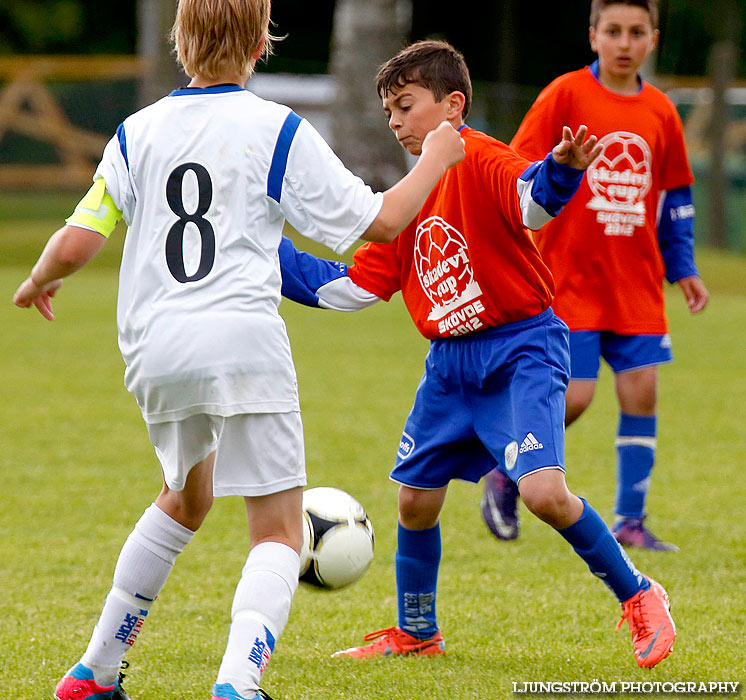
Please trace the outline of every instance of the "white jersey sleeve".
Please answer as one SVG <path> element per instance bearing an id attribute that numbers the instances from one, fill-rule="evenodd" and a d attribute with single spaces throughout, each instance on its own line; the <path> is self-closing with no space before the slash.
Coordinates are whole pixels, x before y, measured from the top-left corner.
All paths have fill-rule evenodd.
<path id="1" fill-rule="evenodd" d="M 292 112 L 282 129 L 286 134 L 293 128 L 294 122 L 298 119 L 294 137 L 287 147 L 287 161 L 281 192 L 276 192 L 281 209 L 288 222 L 301 234 L 326 245 L 338 253 L 343 252 L 365 232 L 380 211 L 383 201 L 383 193 L 374 194 L 364 182 L 349 171 L 313 127 L 306 120 L 300 120 Z M 283 133 L 278 137 L 278 149 L 282 149 Z M 275 150 L 275 162 L 279 153 Z"/>
<path id="2" fill-rule="evenodd" d="M 135 209 L 136 197 L 134 190 L 134 184 L 130 177 L 127 160 L 126 139 L 124 126 L 122 123 L 116 133 L 106 145 L 102 158 L 93 177 L 94 181 L 102 177 L 106 184 L 106 190 L 111 196 L 116 206 L 122 213 L 122 217 L 129 227 L 132 223 Z"/>
<path id="3" fill-rule="evenodd" d="M 524 226 L 535 231 L 541 228 L 558 214 L 577 190 L 584 175 L 584 171 L 556 162 L 550 152 L 544 160 L 535 162 L 522 173 L 516 183 Z"/>

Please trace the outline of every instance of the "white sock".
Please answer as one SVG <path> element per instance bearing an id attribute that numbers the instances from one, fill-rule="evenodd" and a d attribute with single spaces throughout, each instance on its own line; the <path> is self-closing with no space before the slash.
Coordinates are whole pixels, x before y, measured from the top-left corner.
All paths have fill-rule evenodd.
<path id="1" fill-rule="evenodd" d="M 234 597 L 231 616 L 232 620 L 226 649 L 217 677 L 217 684 L 230 683 L 239 694 L 248 698 L 253 698 L 259 687 L 261 679 L 277 640 L 286 625 L 293 596 L 298 584 L 299 556 L 291 547 L 275 542 L 265 542 L 254 547 L 249 555 Z"/>
<path id="2" fill-rule="evenodd" d="M 177 557 L 190 541 L 194 533 L 178 523 L 153 504 L 143 514 L 123 546 L 115 569 L 112 588 L 107 597 L 101 614 L 81 663 L 93 671 L 97 683 L 101 685 L 111 685 L 117 677 L 124 655 L 134 643 L 154 600 L 165 583 Z"/>

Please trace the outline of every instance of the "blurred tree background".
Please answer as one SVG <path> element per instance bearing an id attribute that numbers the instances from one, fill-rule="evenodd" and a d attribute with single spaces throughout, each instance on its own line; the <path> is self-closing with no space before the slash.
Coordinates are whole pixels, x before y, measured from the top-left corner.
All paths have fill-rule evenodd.
<path id="1" fill-rule="evenodd" d="M 269 62 L 260 64 L 253 84 L 260 95 L 289 104 L 319 128 L 343 160 L 378 190 L 389 185 L 405 167 L 404 158 L 387 132 L 372 82 L 378 65 L 406 43 L 423 38 L 446 38 L 464 53 L 474 81 L 475 99 L 469 123 L 507 142 L 540 89 L 558 75 L 594 61 L 588 44 L 589 0 L 543 3 L 514 0 L 465 0 L 461 6 L 434 0 L 273 0 L 273 33 L 281 37 Z M 177 0 L 136 0 L 124 3 L 103 3 L 90 0 L 0 0 L 0 164 L 54 162 L 64 167 L 68 161 L 60 153 L 60 143 L 74 141 L 74 132 L 57 124 L 57 142 L 38 140 L 7 125 L 24 109 L 34 112 L 33 99 L 10 108 L 3 102 L 8 84 L 19 80 L 19 57 L 44 55 L 123 56 L 144 58 L 155 68 L 144 78 L 122 75 L 106 80 L 71 74 L 36 76 L 38 100 L 57 103 L 63 116 L 80 129 L 109 135 L 124 116 L 187 81 L 177 69 L 165 39 Z M 660 46 L 647 70 L 650 79 L 671 94 L 687 124 L 687 139 L 698 184 L 694 199 L 701 212 L 698 228 L 711 243 L 746 251 L 746 88 L 741 87 L 735 102 L 723 99 L 727 88 L 746 79 L 746 0 L 660 0 Z M 303 76 L 287 83 L 277 74 Z M 707 86 L 714 88 L 712 92 L 694 89 Z"/>
<path id="2" fill-rule="evenodd" d="M 467 0 L 456 10 L 453 4 L 431 0 L 413 0 L 410 40 L 436 36 L 447 39 L 464 52 L 475 80 L 514 82 L 522 85 L 543 86 L 557 75 L 593 60 L 586 40 L 590 2 L 535 3 L 506 0 L 485 3 L 480 0 Z M 133 54 L 137 48 L 137 3 L 102 3 L 85 0 L 0 0 L 0 54 Z M 746 79 L 746 0 L 661 0 L 661 38 L 656 67 L 661 74 L 700 76 L 706 75 L 709 49 L 717 40 L 732 38 L 739 46 L 735 77 Z M 277 45 L 276 56 L 261 70 L 270 72 L 325 73 L 329 70 L 335 0 L 273 0 L 274 33 L 288 37 Z"/>
<path id="3" fill-rule="evenodd" d="M 135 52 L 136 32 L 136 9 L 134 3 L 102 3 L 84 0 L 0 0 L 0 54 L 126 54 Z"/>

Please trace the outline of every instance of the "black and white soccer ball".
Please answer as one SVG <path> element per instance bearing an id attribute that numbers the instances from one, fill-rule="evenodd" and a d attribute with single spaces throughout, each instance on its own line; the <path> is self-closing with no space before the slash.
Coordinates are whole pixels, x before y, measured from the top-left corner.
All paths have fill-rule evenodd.
<path id="1" fill-rule="evenodd" d="M 373 526 L 362 505 L 345 491 L 330 487 L 317 487 L 305 491 L 303 495 L 303 513 L 304 541 L 301 555 L 300 580 L 311 585 L 328 589 L 336 589 L 349 585 L 361 577 L 372 561 L 374 552 L 374 531 Z"/>

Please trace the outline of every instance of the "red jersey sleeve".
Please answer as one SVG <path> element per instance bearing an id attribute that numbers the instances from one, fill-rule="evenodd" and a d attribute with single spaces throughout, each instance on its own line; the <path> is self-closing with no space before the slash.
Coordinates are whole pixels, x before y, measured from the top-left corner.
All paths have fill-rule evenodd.
<path id="1" fill-rule="evenodd" d="M 388 244 L 368 242 L 356 250 L 353 256 L 353 265 L 348 268 L 348 274 L 351 280 L 360 287 L 388 302 L 392 296 L 401 289 L 401 260 L 399 254 L 400 239 L 397 239 Z"/>

